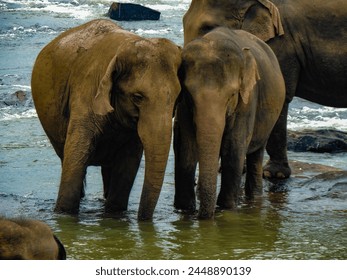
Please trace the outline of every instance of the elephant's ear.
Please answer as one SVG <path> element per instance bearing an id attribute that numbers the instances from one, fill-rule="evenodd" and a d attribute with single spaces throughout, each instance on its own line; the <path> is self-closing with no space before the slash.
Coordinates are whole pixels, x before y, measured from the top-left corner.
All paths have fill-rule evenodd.
<path id="1" fill-rule="evenodd" d="M 255 60 L 255 59 L 251 53 L 249 48 L 243 48 L 242 50 L 244 59 L 244 63 L 241 75 L 240 95 L 242 100 L 244 104 L 248 104 L 251 93 L 258 80 L 260 80 L 260 76 L 259 76 L 257 64 Z"/>
<path id="2" fill-rule="evenodd" d="M 247 20 L 247 16 L 244 22 L 243 29 L 257 36 L 266 42 L 272 38 L 283 35 L 284 31 L 281 21 L 280 13 L 278 9 L 271 1 L 267 0 L 258 0 L 259 3 L 266 7 L 269 13 L 269 17 L 259 16 L 252 17 Z"/>
<path id="3" fill-rule="evenodd" d="M 57 244 L 58 248 L 58 254 L 57 259 L 60 260 L 66 260 L 66 252 L 64 246 L 61 242 L 57 237 L 56 235 L 53 235 L 54 239 Z"/>
<path id="4" fill-rule="evenodd" d="M 115 56 L 111 61 L 108 66 L 106 71 L 99 84 L 93 105 L 93 110 L 95 114 L 101 115 L 105 115 L 113 111 L 114 109 L 111 105 L 110 101 L 111 97 L 111 92 L 113 84 L 113 75 L 116 70 L 117 66 L 117 56 Z"/>

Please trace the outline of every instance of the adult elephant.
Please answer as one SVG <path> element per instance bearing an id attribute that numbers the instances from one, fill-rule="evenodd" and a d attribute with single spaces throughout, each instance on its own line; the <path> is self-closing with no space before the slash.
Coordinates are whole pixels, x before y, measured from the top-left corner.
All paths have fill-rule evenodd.
<path id="1" fill-rule="evenodd" d="M 38 56 L 32 73 L 32 95 L 37 112 L 42 125 L 62 163 L 62 174 L 55 211 L 74 214 L 78 212 L 87 166 L 92 165 L 101 166 L 104 189 L 106 212 L 126 211 L 130 192 L 138 170 L 143 150 L 145 155 L 145 175 L 138 215 L 139 219 L 151 219 L 161 190 L 171 141 L 173 112 L 175 102 L 180 91 L 180 84 L 177 74 L 181 61 L 181 49 L 167 39 L 145 39 L 122 29 L 109 20 L 95 20 L 64 32 L 45 47 Z"/>
<path id="2" fill-rule="evenodd" d="M 182 99 L 177 107 L 174 132 L 176 193 L 175 194 L 175 207 L 184 210 L 195 210 L 194 180 L 197 161 L 199 165 L 198 194 L 200 199 L 199 218 L 213 218 L 216 202 L 217 176 L 220 156 L 222 170 L 220 191 L 217 203 L 221 208 L 233 209 L 238 205 L 241 181 L 245 159 L 247 164 L 245 188 L 246 197 L 252 199 L 254 194 L 262 192 L 262 166 L 264 150 L 269 136 L 280 114 L 285 98 L 285 89 L 284 80 L 276 56 L 268 45 L 255 36 L 242 30 L 233 30 L 223 27 L 212 30 L 201 38 L 196 39 L 185 45 L 182 55 L 182 67 L 180 71 L 182 86 Z"/>
<path id="3" fill-rule="evenodd" d="M 66 252 L 64 247 L 60 240 L 55 236 L 49 226 L 42 222 L 37 220 L 21 219 L 7 219 L 0 217 L 0 260 L 61 260 L 66 259 Z"/>
<path id="4" fill-rule="evenodd" d="M 270 157 L 264 169 L 264 175 L 268 177 L 285 178 L 290 176 L 291 172 L 288 162 L 287 153 L 287 122 L 288 106 L 295 95 L 322 105 L 337 107 L 347 107 L 347 29 L 347 6 L 345 0 L 328 1 L 318 0 L 273 0 L 273 3 L 267 0 L 221 0 L 217 1 L 207 0 L 192 0 L 191 6 L 184 17 L 184 44 L 188 43 L 195 38 L 201 36 L 217 26 L 223 26 L 235 29 L 242 29 L 254 34 L 269 44 L 275 53 L 279 61 L 286 85 L 286 100 L 279 119 L 268 141 L 267 150 Z"/>

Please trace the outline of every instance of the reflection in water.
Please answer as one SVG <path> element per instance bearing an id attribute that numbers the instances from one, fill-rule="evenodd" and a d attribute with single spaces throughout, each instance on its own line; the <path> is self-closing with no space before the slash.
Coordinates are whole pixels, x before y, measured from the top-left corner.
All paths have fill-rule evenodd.
<path id="1" fill-rule="evenodd" d="M 191 216 L 173 212 L 168 212 L 152 222 L 136 222 L 136 211 L 125 213 L 120 217 L 114 218 L 105 218 L 100 214 L 98 218 L 93 215 L 73 217 L 57 215 L 54 220 L 58 236 L 65 241 L 66 248 L 70 258 L 77 259 L 248 259 L 257 258 L 261 259 L 265 257 L 265 253 L 273 251 L 278 244 L 279 230 L 283 219 L 279 213 L 285 201 L 286 193 L 279 193 L 260 198 L 250 205 L 244 205 L 236 211 L 218 211 L 213 221 L 200 221 Z M 277 258 L 269 254 L 267 258 Z"/>
<path id="2" fill-rule="evenodd" d="M 266 182 L 264 194 L 252 203 L 244 203 L 236 211 L 217 211 L 214 221 L 200 221 L 191 216 L 176 212 L 173 207 L 174 187 L 174 176 L 173 172 L 174 158 L 171 150 L 164 184 L 152 222 L 137 222 L 137 212 L 143 180 L 144 166 L 142 162 L 130 198 L 128 211 L 112 217 L 104 216 L 100 169 L 94 167 L 88 168 L 86 195 L 81 203 L 80 214 L 75 217 L 54 214 L 53 210 L 57 194 L 60 174 L 60 163 L 39 124 L 37 118 L 29 118 L 17 123 L 2 123 L 6 129 L 0 131 L 16 131 L 21 137 L 6 138 L 8 142 L 0 144 L 0 214 L 9 217 L 21 216 L 43 220 L 51 226 L 65 245 L 68 259 L 346 259 L 347 229 L 346 215 L 347 211 L 347 176 L 337 176 L 322 178 L 306 174 L 275 184 Z M 28 142 L 24 139 L 36 139 Z"/>

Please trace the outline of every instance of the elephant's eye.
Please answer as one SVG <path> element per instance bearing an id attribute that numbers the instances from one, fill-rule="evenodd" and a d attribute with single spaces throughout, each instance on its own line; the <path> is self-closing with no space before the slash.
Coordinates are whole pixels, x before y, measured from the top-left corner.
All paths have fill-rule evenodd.
<path id="1" fill-rule="evenodd" d="M 132 97 L 132 102 L 137 105 L 140 105 L 143 100 L 144 100 L 144 96 L 140 93 L 133 93 L 131 99 Z"/>
<path id="2" fill-rule="evenodd" d="M 217 27 L 217 25 L 204 23 L 204 25 L 203 23 L 199 30 L 199 33 L 202 35 L 204 35 L 209 32 L 213 29 Z"/>

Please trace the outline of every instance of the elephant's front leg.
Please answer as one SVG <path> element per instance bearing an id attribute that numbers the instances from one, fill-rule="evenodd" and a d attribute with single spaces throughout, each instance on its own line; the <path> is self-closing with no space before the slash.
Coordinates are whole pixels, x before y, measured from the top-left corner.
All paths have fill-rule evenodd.
<path id="1" fill-rule="evenodd" d="M 87 166 L 88 161 L 90 157 L 91 152 L 94 148 L 92 144 L 93 136 L 88 129 L 84 129 L 82 126 L 78 126 L 73 123 L 70 123 L 64 148 L 64 155 L 62 161 L 62 170 L 61 179 L 55 211 L 61 213 L 77 214 L 79 210 L 80 200 L 84 190 L 83 189 Z"/>
<path id="2" fill-rule="evenodd" d="M 238 143 L 245 143 L 245 141 L 233 139 L 230 139 L 226 133 L 223 139 L 222 147 L 221 152 L 221 168 L 222 172 L 221 177 L 221 188 L 218 196 L 217 203 L 218 206 L 225 209 L 233 209 L 237 207 L 239 201 L 240 193 L 240 188 L 244 165 L 246 151 L 245 147 L 239 145 Z"/>
<path id="3" fill-rule="evenodd" d="M 193 119 L 192 114 L 187 108 L 179 104 L 177 108 L 174 126 L 174 142 L 175 164 L 175 192 L 174 205 L 176 209 L 192 212 L 196 210 L 195 185 L 195 173 L 198 159 L 197 158 L 197 150 L 192 119 Z"/>
<path id="4" fill-rule="evenodd" d="M 278 120 L 275 125 L 270 135 L 266 148 L 268 154 L 270 158 L 264 167 L 263 171 L 264 177 L 271 178 L 276 178 L 281 179 L 288 178 L 291 174 L 291 170 L 289 166 L 287 154 L 287 122 L 288 108 L 289 104 L 286 102 L 284 105 Z"/>
<path id="5" fill-rule="evenodd" d="M 247 170 L 246 174 L 245 191 L 245 195 L 247 199 L 253 199 L 255 194 L 261 194 L 262 192 L 262 183 L 263 167 L 262 169 L 264 150 L 264 146 L 256 151 L 247 155 L 246 166 Z"/>
<path id="6" fill-rule="evenodd" d="M 102 166 L 102 174 L 104 185 L 104 195 L 106 199 L 105 206 L 105 212 L 110 213 L 127 210 L 130 193 L 136 177 L 140 164 L 143 152 L 143 148 L 139 138 L 137 138 L 132 141 L 128 141 L 126 145 L 121 147 L 114 159 L 112 166 Z"/>

